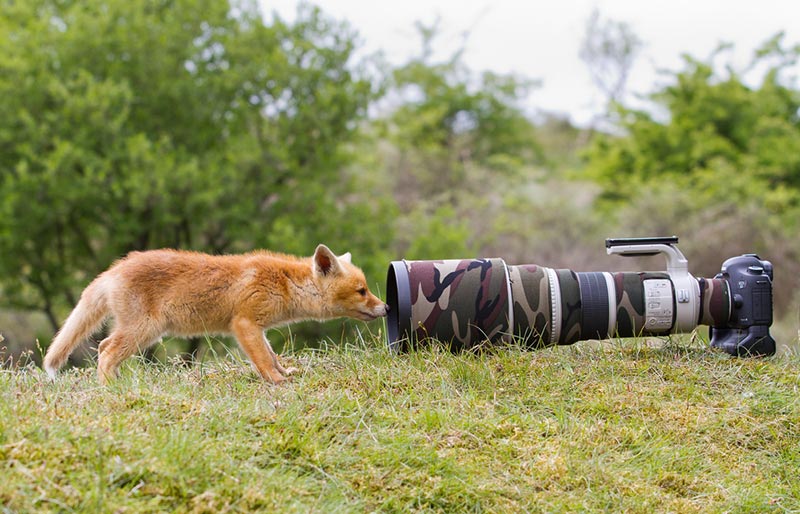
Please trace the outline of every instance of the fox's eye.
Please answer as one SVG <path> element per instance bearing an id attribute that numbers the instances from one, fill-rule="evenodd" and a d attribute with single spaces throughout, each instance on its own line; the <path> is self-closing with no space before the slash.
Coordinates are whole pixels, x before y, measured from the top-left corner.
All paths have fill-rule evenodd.
<path id="1" fill-rule="evenodd" d="M 365 296 L 367 292 L 366 288 L 363 287 L 357 290 L 358 295 L 359 293 L 361 296 Z"/>

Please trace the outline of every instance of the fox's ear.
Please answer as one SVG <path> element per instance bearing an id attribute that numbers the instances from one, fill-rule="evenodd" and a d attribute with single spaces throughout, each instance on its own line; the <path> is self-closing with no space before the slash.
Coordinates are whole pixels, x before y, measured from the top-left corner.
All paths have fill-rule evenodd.
<path id="1" fill-rule="evenodd" d="M 341 271 L 341 267 L 338 259 L 334 253 L 329 248 L 323 244 L 319 244 L 316 249 L 313 258 L 315 272 L 320 275 L 328 275 L 337 273 Z"/>
<path id="2" fill-rule="evenodd" d="M 349 263 L 352 263 L 351 254 L 350 252 L 346 252 L 345 254 L 338 256 L 338 258 L 341 262 L 342 261 Z"/>

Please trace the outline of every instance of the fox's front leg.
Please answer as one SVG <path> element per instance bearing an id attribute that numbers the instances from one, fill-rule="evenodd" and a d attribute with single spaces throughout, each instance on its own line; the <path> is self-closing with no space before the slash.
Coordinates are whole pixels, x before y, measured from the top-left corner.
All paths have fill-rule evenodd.
<path id="1" fill-rule="evenodd" d="M 276 369 L 282 374 L 286 376 L 290 376 L 300 371 L 294 367 L 284 368 L 281 363 L 279 357 L 273 350 L 270 343 L 266 336 L 266 334 L 262 332 L 264 344 L 270 353 L 273 359 Z"/>
<path id="2" fill-rule="evenodd" d="M 269 380 L 275 384 L 278 384 L 288 379 L 283 374 L 286 370 L 277 362 L 277 358 L 263 335 L 263 329 L 253 321 L 243 317 L 238 317 L 233 320 L 231 324 L 231 329 L 241 347 L 248 356 L 258 371 L 264 379 Z"/>

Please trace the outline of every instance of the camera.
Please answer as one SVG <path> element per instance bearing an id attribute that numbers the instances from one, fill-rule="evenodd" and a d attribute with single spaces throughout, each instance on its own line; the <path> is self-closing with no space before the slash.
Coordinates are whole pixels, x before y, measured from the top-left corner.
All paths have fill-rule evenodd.
<path id="1" fill-rule="evenodd" d="M 714 325 L 710 326 L 711 345 L 733 355 L 771 355 L 775 353 L 776 343 L 768 332 L 773 320 L 772 293 L 773 267 L 769 261 L 762 260 L 755 254 L 746 254 L 728 259 L 722 264 L 721 272 L 714 277 L 725 280 L 731 292 L 731 316 L 726 324 L 718 326 Z"/>
<path id="2" fill-rule="evenodd" d="M 752 253 L 727 259 L 714 278 L 697 278 L 688 273 L 688 261 L 677 247 L 678 237 L 666 237 L 606 239 L 607 254 L 625 256 L 664 255 L 667 270 L 654 272 L 578 272 L 568 269 L 556 269 L 533 264 L 509 265 L 502 259 L 459 259 L 391 262 L 387 274 L 387 302 L 390 306 L 387 331 L 388 345 L 399 352 L 435 339 L 457 350 L 499 341 L 519 341 L 531 348 L 571 344 L 581 340 L 650 335 L 659 336 L 693 331 L 699 324 L 710 326 L 711 346 L 736 356 L 765 356 L 775 354 L 776 346 L 768 331 L 772 323 L 772 264 Z"/>

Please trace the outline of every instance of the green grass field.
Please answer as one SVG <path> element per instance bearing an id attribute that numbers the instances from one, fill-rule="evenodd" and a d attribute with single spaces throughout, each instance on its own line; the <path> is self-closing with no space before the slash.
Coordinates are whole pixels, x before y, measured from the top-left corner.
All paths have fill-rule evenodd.
<path id="1" fill-rule="evenodd" d="M 511 347 L 483 353 L 452 355 L 436 348 L 399 356 L 387 352 L 378 341 L 318 351 L 298 351 L 284 359 L 303 371 L 288 386 L 274 387 L 257 380 L 249 365 L 233 353 L 192 368 L 131 360 L 118 381 L 105 388 L 98 386 L 92 369 L 68 369 L 52 384 L 33 364 L 0 371 L 0 464 L 0 503 L 4 512 L 566 512 L 589 511 L 669 512 L 800 512 L 800 359 L 795 355 L 753 360 L 733 359 L 685 339 L 593 343 L 530 352 Z"/>

